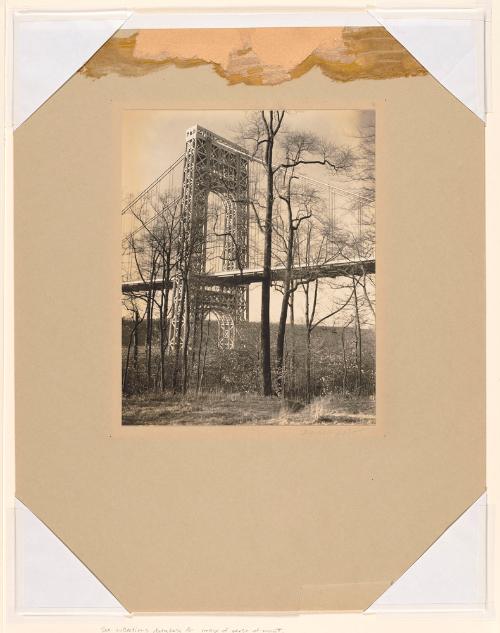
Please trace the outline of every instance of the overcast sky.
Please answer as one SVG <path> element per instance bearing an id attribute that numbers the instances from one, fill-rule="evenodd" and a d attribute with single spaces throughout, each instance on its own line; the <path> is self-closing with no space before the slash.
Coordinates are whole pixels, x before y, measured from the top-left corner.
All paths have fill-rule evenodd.
<path id="1" fill-rule="evenodd" d="M 186 130 L 194 125 L 199 124 L 224 137 L 234 139 L 239 123 L 245 120 L 245 111 L 192 111 L 128 110 L 123 113 L 123 135 L 122 154 L 123 158 L 122 187 L 124 198 L 140 193 L 147 186 L 184 152 Z M 341 145 L 352 143 L 358 133 L 358 129 L 363 119 L 367 120 L 374 117 L 374 111 L 352 110 L 311 110 L 287 112 L 285 120 L 290 127 L 314 133 L 323 138 Z"/>

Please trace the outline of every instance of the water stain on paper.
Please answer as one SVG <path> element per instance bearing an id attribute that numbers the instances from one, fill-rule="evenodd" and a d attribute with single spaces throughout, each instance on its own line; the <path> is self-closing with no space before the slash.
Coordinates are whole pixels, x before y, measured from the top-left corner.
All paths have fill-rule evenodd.
<path id="1" fill-rule="evenodd" d="M 150 29 L 135 31 L 120 31 L 103 45 L 80 70 L 83 75 L 97 79 L 112 73 L 128 77 L 138 77 L 169 66 L 184 68 L 210 64 L 215 72 L 231 84 L 243 83 L 249 85 L 275 85 L 300 77 L 316 66 L 328 77 L 337 81 L 350 81 L 356 79 L 382 79 L 423 75 L 428 72 L 403 46 L 382 27 L 331 27 L 327 28 L 198 29 Z"/>

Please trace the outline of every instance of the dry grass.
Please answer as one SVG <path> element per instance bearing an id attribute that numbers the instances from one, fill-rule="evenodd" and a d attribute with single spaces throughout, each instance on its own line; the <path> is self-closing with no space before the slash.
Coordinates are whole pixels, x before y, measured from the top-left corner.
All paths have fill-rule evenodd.
<path id="1" fill-rule="evenodd" d="M 318 398 L 308 405 L 293 401 L 262 397 L 256 394 L 240 394 L 209 393 L 200 395 L 190 394 L 183 397 L 164 394 L 126 397 L 123 401 L 123 424 L 128 425 L 309 425 L 332 425 L 375 424 L 375 400 L 371 397 L 346 398 L 334 397 Z"/>

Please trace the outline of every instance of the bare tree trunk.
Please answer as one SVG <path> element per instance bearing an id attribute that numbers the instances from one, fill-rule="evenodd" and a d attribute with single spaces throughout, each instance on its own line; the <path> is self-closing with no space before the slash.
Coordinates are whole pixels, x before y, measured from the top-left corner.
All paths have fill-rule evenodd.
<path id="1" fill-rule="evenodd" d="M 274 194 L 274 169 L 273 160 L 274 142 L 282 123 L 286 111 L 269 111 L 267 119 L 264 111 L 261 112 L 262 121 L 266 129 L 265 150 L 266 190 L 266 209 L 264 227 L 264 249 L 261 306 L 261 361 L 263 394 L 270 397 L 273 392 L 272 383 L 271 360 L 270 323 L 270 302 L 271 280 L 273 218 Z"/>
<path id="2" fill-rule="evenodd" d="M 169 258 L 163 262 L 163 283 L 161 303 L 160 316 L 160 382 L 162 391 L 166 390 L 166 350 L 168 342 L 167 331 L 167 321 L 169 305 L 170 264 Z"/>
<path id="3" fill-rule="evenodd" d="M 278 329 L 276 355 L 277 377 L 277 390 L 279 395 L 284 396 L 284 367 L 283 363 L 285 339 L 288 311 L 290 301 L 294 252 L 294 227 L 292 206 L 291 199 L 292 194 L 291 191 L 294 170 L 292 169 L 287 185 L 287 193 L 286 197 L 280 195 L 281 199 L 285 199 L 287 210 L 287 217 L 288 227 L 286 243 L 286 257 L 285 276 L 279 323 Z"/>
<path id="4" fill-rule="evenodd" d="M 125 393 L 128 387 L 128 380 L 130 364 L 130 354 L 132 346 L 133 348 L 133 363 L 135 375 L 137 376 L 138 364 L 138 332 L 139 326 L 142 321 L 139 317 L 138 309 L 135 306 L 134 311 L 134 324 L 130 333 L 128 342 L 126 359 L 122 383 L 122 388 Z"/>
<path id="5" fill-rule="evenodd" d="M 357 376 L 356 383 L 356 391 L 358 395 L 361 393 L 362 385 L 362 341 L 360 320 L 359 307 L 357 293 L 357 284 L 355 278 L 352 278 L 353 288 L 353 292 L 355 311 L 355 325 L 356 347 Z"/>
<path id="6" fill-rule="evenodd" d="M 159 345 L 159 356 L 156 361 L 155 382 L 155 391 L 158 391 L 158 387 L 162 392 L 165 388 L 165 342 L 166 338 L 165 333 L 165 322 L 166 316 L 165 307 L 168 300 L 168 288 L 165 277 L 165 266 L 163 261 L 163 268 L 162 273 L 163 277 L 162 282 L 162 287 L 160 290 L 160 301 L 158 305 L 158 323 Z"/>
<path id="7" fill-rule="evenodd" d="M 148 356 L 147 360 L 148 372 L 148 385 L 149 387 L 153 376 L 153 363 L 152 359 L 154 332 L 154 315 L 155 295 L 156 293 L 154 289 L 151 296 L 150 311 L 149 319 L 150 323 L 148 343 Z"/>
<path id="8" fill-rule="evenodd" d="M 200 393 L 199 392 L 200 385 L 201 365 L 201 358 L 203 346 L 203 342 L 205 315 L 202 310 L 200 321 L 200 333 L 198 346 L 197 357 L 197 363 L 196 386 L 196 394 Z"/>
<path id="9" fill-rule="evenodd" d="M 202 391 L 203 382 L 204 378 L 206 363 L 207 354 L 209 341 L 210 330 L 210 326 L 211 322 L 209 317 L 205 342 L 205 347 L 204 351 L 202 368 L 200 374 L 198 387 L 198 391 Z"/>
<path id="10" fill-rule="evenodd" d="M 190 369 L 188 377 L 188 387 L 190 383 L 191 371 L 194 371 L 195 367 L 197 351 L 198 343 L 198 339 L 201 315 L 200 314 L 200 308 L 198 304 L 193 312 L 192 324 L 193 323 L 191 359 L 190 365 Z"/>
<path id="11" fill-rule="evenodd" d="M 308 325 L 306 331 L 306 402 L 309 403 L 311 402 L 311 340 L 311 331 Z"/>
<path id="12" fill-rule="evenodd" d="M 164 328 L 163 324 L 164 320 L 164 303 L 165 297 L 163 289 L 161 295 L 159 311 L 159 343 L 160 349 L 159 370 L 159 374 L 160 390 L 163 391 L 164 389 L 165 361 L 164 336 Z"/>
<path id="13" fill-rule="evenodd" d="M 343 326 L 341 336 L 342 350 L 343 366 L 342 389 L 342 394 L 345 398 L 347 387 L 347 370 L 348 372 L 347 363 L 346 351 L 345 334 L 346 326 Z"/>
<path id="14" fill-rule="evenodd" d="M 284 294 L 282 299 L 276 346 L 276 372 L 277 392 L 279 396 L 283 397 L 284 393 L 284 365 L 283 361 L 284 357 L 284 351 L 286 326 L 288 315 L 288 309 L 290 293 L 290 281 L 288 276 L 286 274 Z"/>
<path id="15" fill-rule="evenodd" d="M 138 358 L 139 350 L 139 312 L 136 307 L 134 317 L 135 315 L 135 323 L 133 333 L 134 347 L 133 351 L 134 367 L 134 371 L 136 376 L 137 376 L 139 365 L 139 356 Z"/>
<path id="16" fill-rule="evenodd" d="M 287 256 L 285 277 L 278 330 L 276 349 L 276 361 L 277 389 L 278 395 L 284 396 L 284 365 L 283 363 L 286 327 L 288 316 L 288 311 L 291 293 L 291 273 L 293 265 L 293 245 L 294 247 L 292 220 L 291 217 L 291 209 L 289 209 L 289 231 L 287 247 Z"/>
<path id="17" fill-rule="evenodd" d="M 365 298 L 374 318 L 376 317 L 375 308 L 374 310 L 373 304 L 369 296 L 368 292 L 366 288 L 366 282 L 367 276 L 366 271 L 364 271 L 363 276 L 363 281 L 362 285 Z"/>
<path id="18" fill-rule="evenodd" d="M 150 273 L 148 294 L 147 299 L 147 308 L 146 349 L 147 382 L 148 389 L 151 389 L 152 369 L 152 352 L 154 307 L 155 297 L 154 280 L 156 273 L 156 266 L 155 257 L 152 255 L 152 264 Z"/>
<path id="19" fill-rule="evenodd" d="M 270 300 L 271 278 L 272 246 L 272 226 L 273 204 L 274 200 L 273 193 L 273 139 L 269 137 L 266 147 L 266 164 L 267 186 L 266 211 L 264 227 L 264 234 L 265 238 L 264 245 L 263 277 L 262 281 L 261 302 L 261 354 L 263 390 L 263 396 L 272 396 L 271 354 L 270 331 Z"/>
<path id="20" fill-rule="evenodd" d="M 128 383 L 127 385 L 128 379 L 129 363 L 130 357 L 130 353 L 132 344 L 133 336 L 133 332 L 131 332 L 128 343 L 127 350 L 125 366 L 122 379 L 122 389 L 124 393 L 127 391 Z"/>
<path id="21" fill-rule="evenodd" d="M 148 292 L 146 311 L 146 332 L 145 345 L 146 365 L 147 387 L 149 389 L 151 385 L 151 360 L 152 320 L 151 316 L 152 310 L 152 293 L 151 288 Z"/>
<path id="22" fill-rule="evenodd" d="M 296 379 L 296 350 L 295 335 L 294 312 L 294 293 L 291 293 L 290 300 L 290 319 L 291 341 L 290 369 L 290 388 L 295 395 Z"/>
<path id="23" fill-rule="evenodd" d="M 185 334 L 183 344 L 183 371 L 182 390 L 182 394 L 185 395 L 187 391 L 189 372 L 189 360 L 188 356 L 191 324 L 191 309 L 190 300 L 191 302 L 189 287 L 187 287 L 186 292 L 185 328 Z"/>
<path id="24" fill-rule="evenodd" d="M 174 394 L 177 393 L 178 385 L 178 378 L 180 366 L 180 359 L 181 337 L 185 316 L 186 291 L 187 285 L 187 281 L 184 277 L 182 280 L 177 281 L 177 283 L 182 283 L 180 304 L 178 308 L 178 314 L 176 315 L 176 320 L 178 327 L 178 336 L 175 342 L 175 351 L 174 366 L 172 374 L 172 390 Z M 174 304 L 174 309 L 176 309 L 175 302 Z"/>
<path id="25" fill-rule="evenodd" d="M 306 283 L 305 290 L 305 314 L 306 336 L 306 398 L 306 402 L 310 404 L 311 398 L 311 393 L 310 395 L 311 385 L 311 330 L 310 311 L 309 288 L 309 282 Z"/>
<path id="26" fill-rule="evenodd" d="M 224 354 L 219 352 L 218 359 L 219 357 L 218 376 L 216 384 L 219 386 L 219 389 L 222 384 L 222 380 L 224 373 L 223 367 L 224 365 Z M 221 349 L 220 352 L 222 351 Z"/>

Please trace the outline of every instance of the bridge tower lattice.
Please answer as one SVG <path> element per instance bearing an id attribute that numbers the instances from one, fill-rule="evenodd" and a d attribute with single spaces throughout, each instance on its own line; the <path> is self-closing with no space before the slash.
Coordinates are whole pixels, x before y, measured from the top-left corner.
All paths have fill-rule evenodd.
<path id="1" fill-rule="evenodd" d="M 182 345 L 186 337 L 196 332 L 197 325 L 211 312 L 217 317 L 219 330 L 219 347 L 231 350 L 234 346 L 237 323 L 248 319 L 248 286 L 237 286 L 229 288 L 210 283 L 202 276 L 206 273 L 214 234 L 222 246 L 217 257 L 221 271 L 242 270 L 248 267 L 249 157 L 241 147 L 196 124 L 187 130 L 181 197 L 181 238 L 179 248 L 179 264 L 173 286 L 173 315 L 170 326 L 169 341 L 171 347 Z M 222 201 L 222 215 L 213 226 L 209 221 L 209 194 L 214 194 Z"/>

